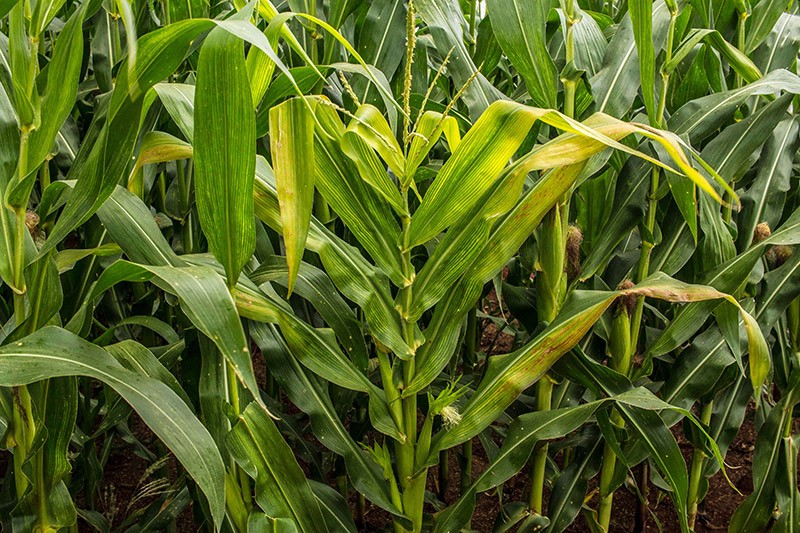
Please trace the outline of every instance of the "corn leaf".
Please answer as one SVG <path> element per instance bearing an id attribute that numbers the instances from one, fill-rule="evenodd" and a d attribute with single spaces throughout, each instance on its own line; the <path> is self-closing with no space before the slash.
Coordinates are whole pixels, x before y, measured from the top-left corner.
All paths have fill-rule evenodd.
<path id="1" fill-rule="evenodd" d="M 210 435 L 185 404 L 170 388 L 156 380 L 136 374 L 126 369 L 104 350 L 60 328 L 48 327 L 0 349 L 0 385 L 8 387 L 22 385 L 53 377 L 78 375 L 92 377 L 109 385 L 131 405 L 155 434 L 169 447 L 206 496 L 216 524 L 221 524 L 224 512 L 224 494 L 223 490 L 224 468 L 219 452 Z"/>
<path id="2" fill-rule="evenodd" d="M 551 0 L 535 2 L 518 2 L 511 0 L 497 0 L 488 4 L 488 12 L 496 38 L 511 62 L 521 75 L 535 106 L 555 109 L 558 75 L 555 65 L 547 48 L 545 27 L 551 6 Z"/>
<path id="3" fill-rule="evenodd" d="M 270 143 L 282 223 L 286 258 L 289 271 L 288 284 L 289 295 L 292 292 L 303 255 L 314 201 L 314 183 L 315 169 L 314 158 L 308 155 L 313 151 L 314 119 L 308 107 L 308 103 L 302 98 L 294 98 L 270 109 Z M 250 200 L 252 202 L 252 194 L 246 190 Z M 248 227 L 253 225 L 248 221 Z"/>
<path id="4" fill-rule="evenodd" d="M 210 249 L 224 267 L 229 287 L 234 287 L 242 268 L 252 255 L 255 248 L 255 231 L 253 225 L 253 200 L 252 193 L 255 170 L 255 118 L 244 58 L 243 42 L 219 28 L 212 31 L 206 39 L 200 53 L 196 94 L 194 137 L 196 180 L 196 197 L 200 222 L 208 240 Z"/>
<path id="5" fill-rule="evenodd" d="M 254 402 L 246 408 L 227 437 L 227 444 L 230 454 L 244 471 L 256 481 L 256 501 L 266 514 L 274 518 L 287 518 L 303 532 L 323 532 L 328 531 L 318 503 L 304 474 L 296 460 L 291 449 L 284 439 L 267 413 Z"/>

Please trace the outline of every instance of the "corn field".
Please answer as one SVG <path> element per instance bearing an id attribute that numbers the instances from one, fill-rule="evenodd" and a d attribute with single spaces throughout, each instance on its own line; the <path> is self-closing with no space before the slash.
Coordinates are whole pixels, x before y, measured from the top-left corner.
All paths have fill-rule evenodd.
<path id="1" fill-rule="evenodd" d="M 11 532 L 259 532 L 661 531 L 800 532 L 798 475 L 800 364 L 800 158 L 800 7 L 791 0 L 58 0 L 0 0 L 0 530 Z"/>

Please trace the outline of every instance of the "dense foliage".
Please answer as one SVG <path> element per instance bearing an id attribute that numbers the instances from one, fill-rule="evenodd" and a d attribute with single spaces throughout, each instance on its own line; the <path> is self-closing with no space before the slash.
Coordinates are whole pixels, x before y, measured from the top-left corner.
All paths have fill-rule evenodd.
<path id="1" fill-rule="evenodd" d="M 800 400 L 800 227 L 800 199 L 794 162 L 800 143 L 798 55 L 800 16 L 788 0 L 386 0 L 254 1 L 0 0 L 0 449 L 0 525 L 6 531 L 353 531 L 365 526 L 365 505 L 387 512 L 383 527 L 397 531 L 469 531 L 479 493 L 492 490 L 502 506 L 494 530 L 562 532 L 577 519 L 592 531 L 607 531 L 615 523 L 614 494 L 625 489 L 639 495 L 641 521 L 653 491 L 671 499 L 681 530 L 693 530 L 712 475 L 725 474 L 724 457 L 746 417 L 758 431 L 752 465 L 753 489 L 729 521 L 730 532 L 800 529 L 795 409 Z M 121 451 L 145 460 L 128 502 L 114 500 L 112 455 Z M 479 343 L 485 329 L 514 334 L 509 353 Z M 527 480 L 523 502 L 503 498 L 502 485 L 516 475 Z M 459 497 L 447 497 L 453 453 L 461 459 Z M 695 448 L 687 464 L 674 436 L 681 431 Z M 471 470 L 477 446 L 488 462 L 477 476 Z"/>

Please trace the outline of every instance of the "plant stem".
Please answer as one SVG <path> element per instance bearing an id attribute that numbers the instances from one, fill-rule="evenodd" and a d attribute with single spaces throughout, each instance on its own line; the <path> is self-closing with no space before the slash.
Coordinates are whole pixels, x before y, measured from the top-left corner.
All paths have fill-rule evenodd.
<path id="1" fill-rule="evenodd" d="M 14 450 L 14 476 L 17 500 L 21 501 L 27 490 L 29 484 L 27 478 L 23 472 L 22 466 L 25 462 L 32 448 L 36 430 L 33 414 L 31 397 L 26 385 L 12 388 L 14 407 L 12 415 Z"/>
<path id="2" fill-rule="evenodd" d="M 610 363 L 613 369 L 624 375 L 628 375 L 630 371 L 632 350 L 630 322 L 630 309 L 624 300 L 618 300 L 616 304 L 615 315 L 613 319 L 609 342 Z M 598 522 L 604 531 L 609 531 L 614 492 L 613 487 L 616 464 L 616 455 L 611 445 L 607 441 L 604 445 L 603 458 L 599 488 Z M 613 410 L 610 417 L 612 424 L 619 427 L 624 427 L 624 421 L 618 411 Z"/>
<path id="3" fill-rule="evenodd" d="M 541 269 L 536 285 L 539 322 L 552 322 L 558 313 L 566 291 L 566 277 L 564 273 L 566 246 L 566 231 L 569 214 L 569 195 L 561 204 L 554 207 L 545 217 L 538 240 Z M 543 492 L 546 473 L 548 453 L 548 445 L 545 441 L 536 449 L 533 464 L 529 505 L 532 511 L 541 514 L 543 509 Z M 553 381 L 545 375 L 537 384 L 537 411 L 550 411 L 552 404 Z M 566 17 L 566 60 L 568 64 L 574 60 L 574 41 L 573 28 L 575 21 L 573 9 L 574 5 L 570 0 Z M 564 79 L 564 113 L 573 119 L 575 112 L 575 95 L 577 81 Z"/>
<path id="4" fill-rule="evenodd" d="M 598 512 L 598 521 L 603 531 L 609 531 L 614 492 L 610 488 L 613 482 L 616 463 L 616 456 L 611 446 L 606 443 L 603 451 L 601 477 L 599 483 L 600 488 Z M 614 412 L 611 416 L 612 423 L 616 425 L 620 422 L 618 413 Z"/>
<path id="5" fill-rule="evenodd" d="M 414 532 L 421 531 L 423 514 L 425 480 L 427 476 L 427 468 L 415 473 L 415 460 L 417 441 L 417 400 L 416 393 L 402 398 L 402 428 L 407 440 L 399 444 L 397 452 L 397 464 L 398 476 L 403 495 L 403 510 L 412 522 Z M 413 349 L 415 342 L 414 332 L 416 324 L 407 318 L 407 312 L 412 302 L 412 284 L 414 276 L 414 269 L 411 262 L 410 235 L 409 231 L 411 220 L 408 199 L 408 188 L 403 188 L 402 193 L 405 213 L 402 219 L 402 238 L 401 245 L 402 267 L 406 281 L 404 287 L 400 288 L 399 298 L 402 329 L 406 344 Z M 412 382 L 415 372 L 415 361 L 413 357 L 406 361 L 402 361 L 403 383 L 408 384 Z M 396 530 L 400 527 L 395 523 Z"/>
<path id="6" fill-rule="evenodd" d="M 787 310 L 787 324 L 791 345 L 795 352 L 800 352 L 800 296 L 791 302 Z"/>
<path id="7" fill-rule="evenodd" d="M 642 242 L 636 279 L 637 283 L 646 278 L 649 273 L 651 253 L 655 243 L 649 242 L 654 230 L 657 206 L 657 194 L 660 183 L 660 168 L 653 166 L 651 173 L 651 181 L 645 225 L 648 233 L 647 240 L 642 234 Z M 670 74 L 662 69 L 661 76 L 662 81 L 657 110 L 657 117 L 650 123 L 657 127 L 663 126 L 666 98 L 669 86 Z M 638 343 L 644 304 L 644 296 L 638 296 L 631 325 L 631 343 L 635 351 Z M 675 35 L 675 29 L 678 13 L 676 9 L 671 11 L 665 53 L 664 63 L 671 61 Z"/>
<path id="8" fill-rule="evenodd" d="M 15 444 L 13 461 L 14 466 L 16 493 L 18 501 L 22 499 L 28 487 L 28 481 L 23 472 L 22 466 L 27 459 L 33 444 L 36 432 L 36 425 L 33 417 L 32 402 L 27 386 L 23 385 L 12 389 L 13 400 L 12 429 L 13 439 Z M 15 207 L 14 211 L 16 216 L 16 231 L 14 243 L 14 255 L 12 262 L 14 285 L 14 323 L 17 328 L 25 321 L 25 301 L 26 285 L 24 275 L 25 263 L 26 217 L 27 199 L 23 205 Z M 26 125 L 21 128 L 18 167 L 18 175 L 21 179 L 27 174 L 28 146 L 30 127 Z M 32 55 L 35 59 L 35 50 Z"/>
<path id="9" fill-rule="evenodd" d="M 694 530 L 698 510 L 700 483 L 702 480 L 707 455 L 700 449 L 696 447 L 693 450 L 691 467 L 689 484 L 688 497 L 689 514 L 688 521 L 690 529 Z M 701 422 L 705 425 L 709 425 L 713 409 L 713 402 L 709 402 L 703 405 L 701 412 Z"/>
<path id="10" fill-rule="evenodd" d="M 471 38 L 470 51 L 473 55 L 475 53 L 476 45 L 476 40 L 475 29 L 477 6 L 479 0 L 470 0 L 469 5 L 469 33 Z"/>
<path id="11" fill-rule="evenodd" d="M 637 505 L 634 523 L 634 531 L 644 531 L 648 513 L 649 491 L 649 463 L 645 460 L 641 465 L 637 478 L 638 484 L 640 490 L 641 498 L 638 505 Z"/>
<path id="12" fill-rule="evenodd" d="M 248 512 L 242 499 L 239 486 L 236 481 L 236 476 L 235 472 L 228 471 L 225 476 L 225 489 L 227 513 L 234 525 L 237 531 L 247 531 L 247 522 Z"/>
<path id="13" fill-rule="evenodd" d="M 439 467 L 438 471 L 439 491 L 439 498 L 442 502 L 446 502 L 446 498 L 449 485 L 449 450 L 442 450 L 439 454 Z"/>
<path id="14" fill-rule="evenodd" d="M 16 233 L 14 241 L 13 274 L 15 301 L 15 317 L 17 326 L 21 323 L 24 315 L 24 297 L 26 286 L 24 277 L 25 259 L 25 235 L 27 228 L 25 223 L 27 202 L 23 205 L 14 207 L 14 211 L 16 218 Z M 28 144 L 29 138 L 30 130 L 27 126 L 22 128 L 20 136 L 20 145 L 19 152 L 18 175 L 23 178 L 27 173 Z"/>
<path id="15" fill-rule="evenodd" d="M 539 321 L 549 323 L 553 321 L 558 313 L 566 288 L 566 278 L 564 274 L 566 247 L 566 227 L 564 223 L 568 216 L 569 203 L 565 203 L 552 208 L 544 218 L 537 240 L 539 247 L 539 260 L 540 270 L 537 274 L 536 287 L 537 308 Z M 531 477 L 532 482 L 529 503 L 531 510 L 540 514 L 543 508 L 543 493 L 548 453 L 548 446 L 546 442 L 540 445 L 534 453 L 533 466 Z M 547 375 L 537 382 L 537 411 L 549 411 L 552 404 L 553 382 Z"/>
<path id="16" fill-rule="evenodd" d="M 543 509 L 543 492 L 546 472 L 548 453 L 548 446 L 546 442 L 540 445 L 535 451 L 532 474 L 532 482 L 529 504 L 530 508 L 537 513 L 541 514 Z M 545 375 L 537 384 L 537 411 L 550 411 L 552 400 L 552 381 Z"/>
<path id="17" fill-rule="evenodd" d="M 191 217 L 190 192 L 191 188 L 189 172 L 191 168 L 183 159 L 176 161 L 176 171 L 179 191 L 180 211 L 182 219 L 181 224 L 181 233 L 183 249 L 183 253 L 187 254 L 193 252 L 193 245 L 194 241 L 192 227 Z"/>

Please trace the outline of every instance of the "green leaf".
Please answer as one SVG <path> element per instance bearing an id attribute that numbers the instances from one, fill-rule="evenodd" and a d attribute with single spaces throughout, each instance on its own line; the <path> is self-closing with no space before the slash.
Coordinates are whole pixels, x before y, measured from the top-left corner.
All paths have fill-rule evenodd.
<path id="1" fill-rule="evenodd" d="M 317 128 L 315 132 L 314 154 L 316 162 L 316 185 L 321 194 L 351 231 L 379 267 L 385 271 L 395 285 L 402 287 L 405 283 L 399 246 L 400 230 L 388 206 L 362 178 L 356 166 L 342 150 L 341 144 L 345 129 L 334 109 L 320 103 L 317 107 Z"/>
<path id="2" fill-rule="evenodd" d="M 653 0 L 629 0 L 628 6 L 634 37 L 639 58 L 639 67 L 643 100 L 651 125 L 657 125 L 655 87 L 655 48 L 653 44 Z"/>
<path id="3" fill-rule="evenodd" d="M 261 103 L 257 117 L 257 139 L 268 133 L 269 129 L 269 113 L 272 107 L 286 98 L 295 95 L 295 90 L 290 79 L 282 72 L 272 81 Z M 311 92 L 319 80 L 319 76 L 313 67 L 306 66 L 291 68 L 292 76 L 296 84 L 300 89 L 303 95 Z M 331 69 L 326 68 L 321 71 L 326 75 Z"/>
<path id="4" fill-rule="evenodd" d="M 545 27 L 551 7 L 551 0 L 545 0 L 534 2 L 519 2 L 512 0 L 498 0 L 488 3 L 488 12 L 496 38 L 512 64 L 523 78 L 535 106 L 555 109 L 557 88 L 558 72 L 547 48 L 547 39 Z"/>
<path id="5" fill-rule="evenodd" d="M 402 200 L 396 186 L 391 181 L 386 174 L 384 167 L 379 170 L 369 161 L 363 161 L 367 156 L 364 149 L 359 147 L 359 144 L 365 144 L 377 152 L 395 175 L 400 179 L 403 184 L 407 185 L 405 170 L 405 157 L 386 120 L 377 108 L 368 104 L 363 104 L 357 109 L 346 130 L 342 137 L 342 148 L 357 165 L 362 172 L 362 176 L 390 203 L 395 210 L 402 213 Z M 368 167 L 372 172 L 364 172 Z"/>
<path id="6" fill-rule="evenodd" d="M 194 108 L 195 86 L 191 85 L 172 83 L 157 83 L 153 88 L 168 113 L 190 144 L 193 142 L 194 128 Z"/>
<path id="7" fill-rule="evenodd" d="M 698 143 L 729 121 L 737 107 L 748 98 L 752 96 L 773 94 L 783 91 L 795 94 L 800 94 L 800 77 L 786 70 L 777 70 L 770 73 L 763 78 L 748 84 L 740 88 L 716 93 L 690 101 L 675 112 L 670 118 L 668 124 L 669 130 L 681 135 L 687 135 L 693 144 Z"/>
<path id="8" fill-rule="evenodd" d="M 382 471 L 365 450 L 354 441 L 339 418 L 324 384 L 306 371 L 289 352 L 273 327 L 261 324 L 254 324 L 251 330 L 254 340 L 262 350 L 273 373 L 295 405 L 310 416 L 312 429 L 323 445 L 343 457 L 354 487 L 372 502 L 395 515 L 402 517 L 402 512 L 392 500 L 387 483 L 384 479 Z"/>
<path id="9" fill-rule="evenodd" d="M 368 354 L 360 324 L 350 307 L 341 297 L 325 272 L 307 263 L 301 263 L 295 288 L 297 294 L 310 302 L 325 321 L 336 333 L 339 340 L 354 363 L 362 370 L 367 370 Z M 274 256 L 264 262 L 249 276 L 252 281 L 259 285 L 266 282 L 273 281 L 283 286 L 288 286 L 288 271 L 285 260 L 278 256 Z"/>
<path id="10" fill-rule="evenodd" d="M 370 3 L 366 14 L 361 24 L 357 26 L 354 42 L 362 57 L 367 64 L 373 65 L 388 78 L 392 79 L 401 63 L 405 52 L 404 48 L 398 45 L 405 37 L 406 3 L 401 0 L 377 0 Z M 371 83 L 368 79 L 358 78 L 353 81 L 353 90 L 362 102 L 371 102 L 370 96 L 376 91 L 371 90 Z M 348 3 L 355 7 L 360 4 L 357 0 L 334 2 L 340 4 Z"/>
<path id="11" fill-rule="evenodd" d="M 193 149 L 191 145 L 167 133 L 158 131 L 151 131 L 144 135 L 139 149 L 139 153 L 128 180 L 128 188 L 140 197 L 144 195 L 143 175 L 142 170 L 145 164 L 153 164 L 191 158 L 193 157 Z"/>
<path id="12" fill-rule="evenodd" d="M 757 312 L 756 317 L 765 335 L 776 325 L 788 307 L 800 294 L 800 253 L 794 253 L 784 264 L 764 275 L 764 290 L 757 300 Z"/>
<path id="13" fill-rule="evenodd" d="M 181 0 L 177 1 L 171 1 L 168 5 L 171 21 L 177 21 L 190 18 L 200 18 L 208 16 L 208 3 L 203 0 Z"/>
<path id="14" fill-rule="evenodd" d="M 460 142 L 461 138 L 457 119 L 452 116 L 445 116 L 438 112 L 429 110 L 424 112 L 417 120 L 414 126 L 414 134 L 411 138 L 404 174 L 407 184 L 411 184 L 417 169 L 444 133 L 451 152 L 455 150 Z"/>
<path id="15" fill-rule="evenodd" d="M 789 67 L 800 49 L 800 17 L 787 13 L 782 13 L 776 24 L 772 29 L 766 39 L 753 53 L 753 59 L 757 66 L 765 73 L 769 73 L 777 69 L 784 69 Z"/>
<path id="16" fill-rule="evenodd" d="M 40 111 L 41 123 L 29 133 L 27 159 L 24 163 L 25 174 L 16 176 L 5 194 L 6 202 L 13 207 L 25 208 L 35 181 L 36 172 L 53 149 L 57 134 L 75 104 L 78 86 L 83 49 L 82 23 L 89 3 L 87 1 L 77 9 L 67 22 L 56 41 L 52 57 L 47 69 L 47 88 L 42 98 Z"/>
<path id="17" fill-rule="evenodd" d="M 444 57 L 452 50 L 451 60 L 448 67 L 456 87 L 463 87 L 476 73 L 477 69 L 465 41 L 463 28 L 467 27 L 466 22 L 458 2 L 447 0 L 418 0 L 413 4 L 426 24 L 439 54 Z M 464 100 L 473 119 L 477 119 L 492 102 L 503 98 L 502 93 L 495 88 L 483 74 L 478 73 L 475 79 L 466 89 L 464 93 Z"/>
<path id="18" fill-rule="evenodd" d="M 433 317 L 425 331 L 426 341 L 420 348 L 415 356 L 415 374 L 411 382 L 403 389 L 403 395 L 408 396 L 421 392 L 433 382 L 441 373 L 451 359 L 460 341 L 460 334 L 462 323 L 468 311 L 473 307 L 480 296 L 484 283 L 462 278 L 444 297 L 435 308 Z"/>
<path id="19" fill-rule="evenodd" d="M 486 219 L 478 215 L 465 224 L 452 227 L 436 247 L 412 283 L 412 300 L 406 320 L 417 321 L 423 313 L 444 297 L 447 292 L 469 266 L 481 259 L 480 254 L 488 240 L 490 225 Z"/>
<path id="20" fill-rule="evenodd" d="M 199 219 L 212 252 L 224 267 L 229 287 L 234 287 L 242 269 L 255 251 L 255 234 L 252 190 L 255 172 L 255 116 L 245 64 L 243 42 L 219 27 L 212 31 L 204 42 L 200 52 L 195 100 L 194 146 L 195 152 L 195 187 Z"/>
<path id="21" fill-rule="evenodd" d="M 287 518 L 276 518 L 253 510 L 248 517 L 247 528 L 247 533 L 299 533 L 295 522 Z"/>
<path id="22" fill-rule="evenodd" d="M 294 98 L 270 109 L 270 143 L 282 223 L 287 265 L 289 270 L 288 285 L 289 295 L 292 292 L 303 256 L 314 200 L 314 190 L 315 168 L 314 158 L 308 156 L 313 152 L 314 132 L 314 117 L 305 98 Z M 248 192 L 251 202 L 253 196 Z"/>
<path id="23" fill-rule="evenodd" d="M 215 523 L 219 526 L 223 518 L 225 501 L 223 489 L 224 467 L 218 451 L 208 432 L 179 397 L 159 381 L 141 376 L 127 370 L 105 351 L 60 328 L 48 327 L 0 349 L 0 386 L 18 386 L 53 377 L 80 375 L 95 378 L 109 385 L 131 405 L 155 434 L 168 446 L 206 495 Z"/>
<path id="24" fill-rule="evenodd" d="M 131 281 L 135 282 L 152 281 L 165 290 L 178 296 L 183 310 L 195 327 L 208 337 L 221 351 L 239 379 L 259 403 L 263 406 L 253 369 L 250 352 L 232 296 L 225 285 L 221 276 L 208 267 L 202 266 L 156 266 L 142 265 L 120 260 L 105 269 L 98 280 L 92 288 L 87 300 L 92 301 L 111 287 L 121 281 Z M 272 306 L 272 316 L 277 317 L 277 306 Z"/>
<path id="25" fill-rule="evenodd" d="M 317 501 L 311 488 L 293 454 L 292 450 L 283 438 L 270 417 L 261 407 L 254 403 L 248 406 L 239 417 L 239 420 L 227 437 L 228 451 L 243 470 L 256 481 L 256 501 L 266 514 L 272 517 L 289 519 L 297 526 L 299 531 L 307 532 L 328 531 Z"/>
<path id="26" fill-rule="evenodd" d="M 603 112 L 613 116 L 622 117 L 628 112 L 636 96 L 640 83 L 638 53 L 630 14 L 626 14 L 623 18 L 608 45 L 603 62 L 603 67 L 589 80 L 597 111 Z M 652 30 L 655 53 L 660 52 L 666 36 L 670 15 L 666 3 L 659 0 L 652 8 Z"/>
<path id="27" fill-rule="evenodd" d="M 780 121 L 784 118 L 784 114 L 792 98 L 792 94 L 784 94 L 766 106 L 741 121 L 726 128 L 703 148 L 701 157 L 729 182 L 737 180 L 749 167 L 752 163 L 749 159 L 751 154 L 763 144 L 775 130 Z"/>
<path id="28" fill-rule="evenodd" d="M 792 417 L 792 410 L 800 400 L 800 387 L 798 387 L 798 375 L 795 373 L 792 387 L 770 412 L 767 420 L 758 432 L 752 466 L 753 491 L 737 509 L 732 516 L 729 530 L 745 533 L 753 533 L 764 530 L 773 514 L 775 499 L 776 478 L 781 461 L 785 430 Z"/>
<path id="29" fill-rule="evenodd" d="M 557 476 L 553 484 L 548 502 L 547 516 L 551 523 L 549 531 L 556 533 L 561 533 L 575 520 L 582 507 L 588 491 L 589 480 L 595 476 L 600 468 L 603 445 L 603 439 L 599 438 L 597 428 L 589 428 L 588 435 L 589 442 L 584 446 L 578 446 L 574 458 Z"/>
<path id="30" fill-rule="evenodd" d="M 363 310 L 372 335 L 401 358 L 408 359 L 413 353 L 413 349 L 406 344 L 400 329 L 400 318 L 394 307 L 389 291 L 389 285 L 385 275 L 366 260 L 357 249 L 337 237 L 325 228 L 319 221 L 312 217 L 308 242 L 308 248 L 317 252 L 328 274 L 342 295 L 359 305 Z M 277 231 L 281 231 L 277 195 L 274 185 L 270 183 L 272 170 L 265 163 L 259 166 L 264 172 L 260 172 L 256 184 L 255 198 L 258 216 Z"/>
<path id="31" fill-rule="evenodd" d="M 750 54 L 767 36 L 773 28 L 787 7 L 786 3 L 781 0 L 763 0 L 755 4 L 749 19 L 749 24 L 745 33 L 745 45 L 742 51 L 746 54 Z"/>
<path id="32" fill-rule="evenodd" d="M 756 177 L 752 184 L 742 196 L 743 210 L 738 221 L 740 250 L 746 250 L 752 242 L 755 225 L 766 221 L 770 228 L 776 228 L 782 215 L 786 194 L 790 188 L 790 179 L 792 162 L 800 144 L 798 133 L 800 129 L 800 119 L 796 117 L 782 119 L 770 134 L 759 158 Z"/>
<path id="33" fill-rule="evenodd" d="M 336 531 L 350 533 L 356 533 L 357 529 L 351 516 L 350 509 L 348 503 L 337 490 L 326 484 L 312 480 L 308 480 L 311 488 L 318 502 L 329 531 Z"/>
<path id="34" fill-rule="evenodd" d="M 51 253 L 29 264 L 25 270 L 25 278 L 27 282 L 28 310 L 26 319 L 9 338 L 14 338 L 31 333 L 47 324 L 59 313 L 63 302 L 63 293 L 57 269 Z"/>
<path id="35" fill-rule="evenodd" d="M 108 199 L 98 210 L 98 216 L 113 238 L 120 246 L 128 257 L 135 262 L 161 266 L 182 266 L 183 262 L 174 252 L 162 234 L 151 212 L 141 199 L 125 189 L 117 187 Z"/>
<path id="36" fill-rule="evenodd" d="M 735 364 L 735 360 L 729 349 L 723 336 L 717 328 L 710 328 L 694 339 L 690 347 L 679 355 L 663 387 L 661 396 L 665 402 L 680 407 L 688 409 L 698 400 L 704 398 L 714 391 L 718 384 L 725 369 L 730 365 Z"/>

